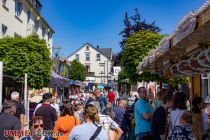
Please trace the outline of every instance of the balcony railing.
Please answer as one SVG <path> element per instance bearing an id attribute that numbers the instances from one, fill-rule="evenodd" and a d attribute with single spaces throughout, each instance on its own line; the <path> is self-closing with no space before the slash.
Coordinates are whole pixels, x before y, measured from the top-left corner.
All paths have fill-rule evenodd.
<path id="1" fill-rule="evenodd" d="M 95 77 L 95 72 L 88 72 L 86 73 L 87 77 Z"/>

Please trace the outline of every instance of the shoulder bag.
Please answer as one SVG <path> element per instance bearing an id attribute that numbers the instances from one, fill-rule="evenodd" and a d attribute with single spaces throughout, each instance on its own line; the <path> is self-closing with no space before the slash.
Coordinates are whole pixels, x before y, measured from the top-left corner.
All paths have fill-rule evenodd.
<path id="1" fill-rule="evenodd" d="M 98 127 L 96 124 L 97 128 L 96 130 L 89 140 L 95 140 L 98 135 L 100 134 L 102 127 L 103 126 Z"/>

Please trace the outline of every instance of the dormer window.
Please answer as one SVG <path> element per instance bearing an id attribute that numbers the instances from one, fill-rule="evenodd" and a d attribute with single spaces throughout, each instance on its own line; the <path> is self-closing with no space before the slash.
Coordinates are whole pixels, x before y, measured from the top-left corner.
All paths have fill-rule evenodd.
<path id="1" fill-rule="evenodd" d="M 89 46 L 86 46 L 86 51 L 89 51 Z"/>

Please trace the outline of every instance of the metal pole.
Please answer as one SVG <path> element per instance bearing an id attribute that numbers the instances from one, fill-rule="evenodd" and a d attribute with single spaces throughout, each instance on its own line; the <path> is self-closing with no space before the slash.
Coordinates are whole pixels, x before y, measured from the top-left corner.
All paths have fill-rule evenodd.
<path id="1" fill-rule="evenodd" d="M 2 103 L 2 95 L 3 81 L 3 63 L 4 62 L 0 61 L 0 109 L 1 111 Z"/>
<path id="2" fill-rule="evenodd" d="M 108 84 L 108 57 L 107 59 L 107 86 Z"/>
<path id="3" fill-rule="evenodd" d="M 27 91 L 28 93 L 28 89 L 27 85 L 28 87 L 27 78 L 27 74 L 25 74 L 24 85 L 24 103 L 26 112 L 25 119 L 25 124 L 26 130 L 29 130 L 29 103 L 28 96 Z"/>

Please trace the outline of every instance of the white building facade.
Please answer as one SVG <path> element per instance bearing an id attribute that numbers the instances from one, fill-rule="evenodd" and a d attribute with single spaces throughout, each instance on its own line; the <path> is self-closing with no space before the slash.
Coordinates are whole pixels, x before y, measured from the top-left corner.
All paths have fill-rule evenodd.
<path id="1" fill-rule="evenodd" d="M 107 84 L 113 81 L 112 68 L 112 49 L 110 48 L 104 48 L 94 47 L 88 43 L 87 43 L 84 45 L 76 51 L 67 57 L 67 60 L 71 62 L 72 61 L 76 59 L 78 61 L 83 64 L 86 68 L 86 72 L 87 74 L 86 79 L 86 83 L 102 83 Z"/>
<path id="2" fill-rule="evenodd" d="M 0 25 L 1 29 L 0 38 L 2 38 L 6 36 L 13 36 L 11 37 L 18 36 L 25 37 L 29 35 L 34 32 L 38 34 L 40 38 L 46 40 L 46 43 L 49 50 L 52 56 L 52 46 L 53 40 L 52 36 L 54 32 L 53 30 L 44 19 L 41 15 L 40 12 L 42 6 L 39 0 L 1 0 L 0 3 L 0 12 L 1 10 L 0 19 Z"/>

